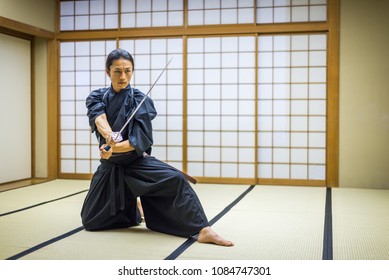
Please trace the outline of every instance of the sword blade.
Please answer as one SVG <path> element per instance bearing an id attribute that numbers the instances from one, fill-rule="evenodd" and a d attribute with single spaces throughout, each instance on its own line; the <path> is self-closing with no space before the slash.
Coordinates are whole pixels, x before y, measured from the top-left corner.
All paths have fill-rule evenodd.
<path id="1" fill-rule="evenodd" d="M 152 90 L 153 88 L 156 84 L 162 75 L 165 71 L 172 60 L 174 58 L 171 58 L 161 72 L 146 94 L 144 97 L 135 109 L 127 120 L 125 124 L 123 126 L 119 132 L 119 133 L 123 133 L 122 132 L 129 123 L 133 117 L 134 117 L 136 113 L 140 108 L 141 106 L 145 101 Z"/>
<path id="2" fill-rule="evenodd" d="M 141 101 L 133 111 L 127 120 L 118 133 L 115 133 L 115 135 L 113 138 L 114 141 L 118 139 L 119 136 L 130 122 L 147 98 L 152 90 L 153 88 L 156 84 L 167 68 L 171 61 L 172 61 L 173 57 L 172 57 L 165 66 L 157 78 L 147 92 L 144 97 Z M 107 151 L 111 148 L 108 144 L 104 149 Z"/>

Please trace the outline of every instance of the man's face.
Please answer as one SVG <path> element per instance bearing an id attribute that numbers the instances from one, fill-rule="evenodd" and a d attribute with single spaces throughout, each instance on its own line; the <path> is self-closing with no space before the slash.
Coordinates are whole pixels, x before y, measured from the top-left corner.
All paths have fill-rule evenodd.
<path id="1" fill-rule="evenodd" d="M 122 59 L 115 60 L 111 65 L 109 70 L 110 71 L 106 70 L 108 76 L 110 77 L 114 91 L 118 93 L 119 92 L 127 87 L 130 82 L 133 72 L 133 66 L 131 62 L 131 61 L 121 58 Z"/>

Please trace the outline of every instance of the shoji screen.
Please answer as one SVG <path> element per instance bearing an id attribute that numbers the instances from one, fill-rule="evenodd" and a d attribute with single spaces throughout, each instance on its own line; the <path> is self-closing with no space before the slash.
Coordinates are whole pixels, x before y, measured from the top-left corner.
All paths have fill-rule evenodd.
<path id="1" fill-rule="evenodd" d="M 105 59 L 109 52 L 116 48 L 116 41 L 96 41 L 88 42 L 63 42 L 60 46 L 60 56 L 61 70 L 60 74 L 61 84 L 61 121 L 60 125 L 61 133 L 60 137 L 61 143 L 61 173 L 93 173 L 99 163 L 99 155 L 98 144 L 95 135 L 91 133 L 86 112 L 85 99 L 90 94 L 91 90 L 109 86 L 111 82 L 104 72 L 105 64 Z"/>
<path id="2" fill-rule="evenodd" d="M 148 0 L 121 0 L 121 27 L 124 28 L 145 27 L 160 26 L 183 26 L 183 0 L 178 0 L 173 1 L 165 0 L 160 0 L 156 1 Z"/>
<path id="3" fill-rule="evenodd" d="M 243 0 L 232 1 L 226 0 L 188 0 L 188 25 L 195 25 L 228 24 L 238 24 L 251 23 L 255 22 L 255 15 L 257 24 L 278 23 L 299 22 L 322 21 L 326 21 L 327 17 L 327 0 L 255 0 Z"/>
<path id="4" fill-rule="evenodd" d="M 226 0 L 222 1 L 216 0 L 207 1 L 203 0 L 188 0 L 188 25 L 198 25 L 221 24 L 235 24 L 254 23 L 254 0 L 248 0 L 232 1 Z"/>
<path id="5" fill-rule="evenodd" d="M 62 31 L 79 30 L 113 29 L 118 28 L 118 0 L 105 0 L 81 1 L 79 0 L 71 1 L 65 0 L 67 1 L 60 1 L 60 28 Z"/>
<path id="6" fill-rule="evenodd" d="M 93 41 L 91 42 L 61 42 L 61 173 L 75 173 L 86 174 L 93 173 L 99 163 L 98 144 L 95 135 L 91 134 L 86 114 L 85 99 L 92 90 L 109 86 L 111 82 L 104 71 L 106 55 L 116 47 L 116 41 Z M 172 62 L 153 89 L 151 93 L 158 115 L 153 124 L 155 144 L 153 150 L 154 155 L 178 168 L 182 168 L 183 140 L 183 118 L 182 51 L 182 39 L 151 39 L 141 40 L 120 40 L 120 46 L 128 50 L 134 57 L 135 71 L 130 84 L 146 93 L 167 63 L 172 57 Z"/>
<path id="7" fill-rule="evenodd" d="M 240 178 L 255 178 L 255 37 L 244 37 L 223 37 L 189 38 L 188 43 L 188 136 L 188 172 L 195 176 L 209 177 Z"/>
<path id="8" fill-rule="evenodd" d="M 298 22 L 323 21 L 326 21 L 327 17 L 327 0 L 257 0 L 257 23 L 263 24 L 266 23 L 275 23 Z"/>
<path id="9" fill-rule="evenodd" d="M 258 41 L 258 178 L 325 180 L 326 160 L 326 70 L 327 58 L 326 54 L 327 46 L 326 34 L 319 35 L 297 35 L 259 36 Z"/>
<path id="10" fill-rule="evenodd" d="M 98 163 L 97 143 L 94 135 L 90 134 L 86 116 L 85 97 L 95 88 L 109 86 L 109 80 L 104 73 L 104 60 L 109 51 L 119 46 L 128 49 L 135 57 L 135 70 L 131 84 L 146 93 L 169 59 L 173 59 L 166 72 L 150 94 L 159 114 L 153 122 L 154 136 L 153 155 L 183 170 L 205 182 L 250 182 L 276 184 L 306 184 L 325 185 L 327 178 L 328 143 L 332 139 L 327 121 L 330 90 L 327 81 L 329 73 L 327 58 L 331 44 L 328 28 L 329 6 L 327 0 L 163 0 L 159 1 L 143 0 L 100 0 L 88 1 L 60 0 L 60 36 L 66 39 L 61 43 L 61 174 L 70 177 L 79 174 L 82 179 L 93 173 Z"/>

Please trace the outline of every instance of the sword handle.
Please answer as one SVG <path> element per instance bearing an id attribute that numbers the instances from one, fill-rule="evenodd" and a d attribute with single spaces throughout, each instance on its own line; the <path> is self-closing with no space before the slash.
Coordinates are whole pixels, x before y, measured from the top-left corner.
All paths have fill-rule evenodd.
<path id="1" fill-rule="evenodd" d="M 117 143 L 122 141 L 123 139 L 122 134 L 121 136 L 121 132 L 112 132 L 111 135 L 112 140 Z M 112 146 L 107 145 L 104 149 L 105 151 L 109 151 L 111 147 Z"/>

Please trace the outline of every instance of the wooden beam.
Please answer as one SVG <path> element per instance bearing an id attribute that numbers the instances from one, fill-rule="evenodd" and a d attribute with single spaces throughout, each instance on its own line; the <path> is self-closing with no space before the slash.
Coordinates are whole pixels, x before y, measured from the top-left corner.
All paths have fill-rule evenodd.
<path id="1" fill-rule="evenodd" d="M 269 24 L 263 24 L 259 25 L 253 24 L 227 25 L 191 26 L 187 28 L 183 27 L 170 27 L 136 28 L 116 30 L 101 30 L 73 31 L 61 32 L 57 35 L 57 39 L 65 41 L 68 40 L 99 40 L 128 38 L 163 37 L 201 36 L 208 35 L 215 35 L 258 34 L 256 33 L 265 34 L 290 33 L 291 32 L 297 33 L 328 32 L 328 24 L 325 22 L 312 22 L 310 23 L 291 23 Z"/>
<path id="2" fill-rule="evenodd" d="M 302 179 L 258 179 L 256 183 L 256 184 L 261 185 L 269 185 L 290 186 L 303 186 L 318 187 L 322 187 L 326 186 L 326 180 L 312 180 L 306 179 L 308 180 Z"/>
<path id="3" fill-rule="evenodd" d="M 48 107 L 47 109 L 48 121 L 47 125 L 48 129 L 48 179 L 54 179 L 58 178 L 59 146 L 59 134 L 58 130 L 59 114 L 58 80 L 59 82 L 58 67 L 59 63 L 58 48 L 59 43 L 55 40 L 48 40 L 48 52 L 47 56 L 48 64 L 48 90 L 47 103 Z"/>
<path id="4" fill-rule="evenodd" d="M 327 91 L 328 95 L 327 98 L 327 167 L 326 174 L 328 187 L 338 187 L 339 183 L 339 74 L 340 52 L 340 0 L 328 0 L 328 20 L 329 24 L 328 39 L 328 74 Z"/>
<path id="5" fill-rule="evenodd" d="M 47 30 L 36 27 L 23 23 L 10 19 L 0 16 L 0 27 L 11 30 L 12 31 L 37 37 L 52 39 L 55 38 L 55 33 Z"/>

